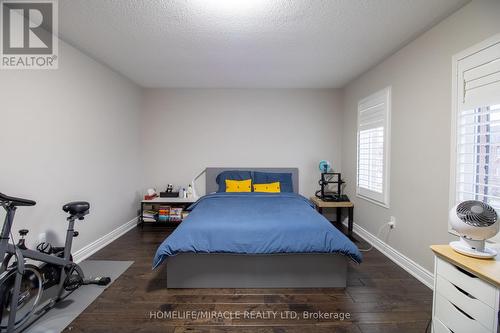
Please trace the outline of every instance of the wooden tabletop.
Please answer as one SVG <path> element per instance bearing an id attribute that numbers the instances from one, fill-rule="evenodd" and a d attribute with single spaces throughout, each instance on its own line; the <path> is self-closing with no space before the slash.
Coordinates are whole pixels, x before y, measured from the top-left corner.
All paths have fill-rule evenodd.
<path id="1" fill-rule="evenodd" d="M 148 200 L 142 200 L 142 203 L 152 203 L 150 204 L 159 203 L 193 203 L 198 199 L 190 198 L 170 197 L 155 197 L 154 199 Z"/>
<path id="2" fill-rule="evenodd" d="M 346 208 L 350 207 L 354 207 L 353 203 L 349 201 L 340 202 L 332 201 L 324 201 L 319 198 L 315 196 L 311 197 L 310 196 L 310 200 L 318 207 L 323 208 L 342 208 L 346 207 Z"/>
<path id="3" fill-rule="evenodd" d="M 472 273 L 490 283 L 500 288 L 500 259 L 498 254 L 494 259 L 478 259 L 460 254 L 452 249 L 449 245 L 432 245 L 431 248 L 434 253 L 440 257 Z"/>

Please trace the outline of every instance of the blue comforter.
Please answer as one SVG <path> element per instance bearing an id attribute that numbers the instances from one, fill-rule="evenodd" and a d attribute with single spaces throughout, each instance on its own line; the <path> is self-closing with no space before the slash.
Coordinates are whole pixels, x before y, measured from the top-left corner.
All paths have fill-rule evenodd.
<path id="1" fill-rule="evenodd" d="M 357 247 L 343 234 L 339 231 L 326 219 L 315 211 L 311 203 L 305 198 L 294 193 L 216 193 L 202 197 L 190 207 L 191 213 L 163 243 L 158 247 L 153 263 L 153 269 L 161 264 L 167 257 L 186 252 L 203 253 L 271 254 L 278 253 L 342 253 L 357 262 L 361 262 L 362 257 Z"/>

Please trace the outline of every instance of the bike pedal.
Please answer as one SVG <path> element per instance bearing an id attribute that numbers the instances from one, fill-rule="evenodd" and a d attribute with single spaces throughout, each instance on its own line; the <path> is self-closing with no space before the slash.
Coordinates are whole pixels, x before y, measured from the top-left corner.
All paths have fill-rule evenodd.
<path id="1" fill-rule="evenodd" d="M 84 281 L 84 284 L 87 285 L 92 285 L 90 284 L 99 285 L 103 285 L 103 286 L 107 285 L 111 282 L 111 278 L 109 277 L 94 277 L 96 278 L 89 279 Z"/>

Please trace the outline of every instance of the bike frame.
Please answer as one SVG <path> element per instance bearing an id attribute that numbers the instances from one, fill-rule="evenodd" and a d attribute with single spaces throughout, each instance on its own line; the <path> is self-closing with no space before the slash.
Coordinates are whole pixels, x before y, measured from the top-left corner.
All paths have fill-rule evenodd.
<path id="1" fill-rule="evenodd" d="M 9 243 L 9 237 L 13 223 L 14 216 L 16 211 L 17 206 L 12 206 L 8 203 L 1 204 L 7 212 L 0 236 L 0 256 L 1 260 L 5 260 L 5 255 L 14 255 L 17 259 L 17 272 L 15 280 L 14 289 L 10 306 L 11 309 L 17 309 L 17 305 L 22 279 L 24 272 L 24 260 L 27 258 L 37 261 L 60 266 L 61 272 L 56 301 L 60 299 L 64 291 L 64 282 L 66 279 L 66 273 L 64 268 L 75 264 L 70 260 L 72 243 L 74 235 L 74 224 L 76 217 L 72 216 L 67 218 L 69 224 L 67 230 L 63 258 L 27 249 L 22 249 L 13 244 Z M 16 311 L 11 310 L 9 318 L 7 332 L 13 332 L 15 325 L 15 321 Z M 1 264 L 3 268 L 0 268 L 0 274 L 7 269 L 6 265 Z"/>

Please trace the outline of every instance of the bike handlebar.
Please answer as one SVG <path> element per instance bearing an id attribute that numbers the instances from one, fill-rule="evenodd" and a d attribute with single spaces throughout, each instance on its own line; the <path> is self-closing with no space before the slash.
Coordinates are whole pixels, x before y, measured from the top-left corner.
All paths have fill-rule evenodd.
<path id="1" fill-rule="evenodd" d="M 0 193 L 0 202 L 10 202 L 10 205 L 13 206 L 32 206 L 36 204 L 36 202 L 32 200 L 8 196 L 2 193 Z"/>

